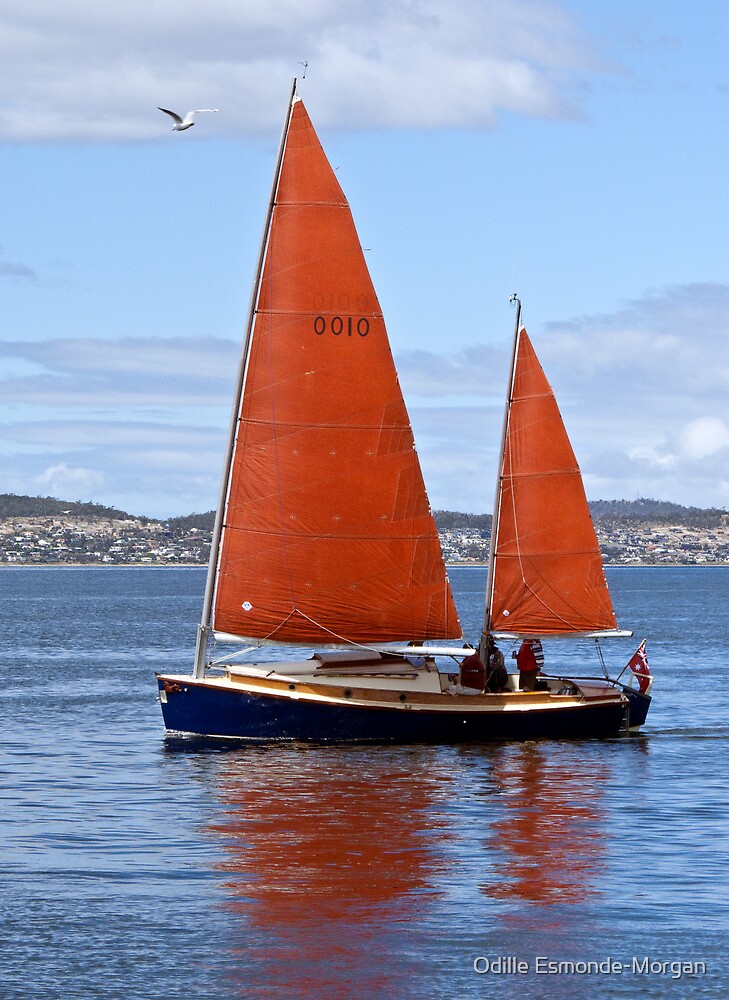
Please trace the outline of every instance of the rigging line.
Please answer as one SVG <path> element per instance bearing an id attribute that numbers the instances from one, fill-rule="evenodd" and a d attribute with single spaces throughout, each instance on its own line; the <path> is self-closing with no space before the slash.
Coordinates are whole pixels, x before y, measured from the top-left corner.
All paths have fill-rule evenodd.
<path id="1" fill-rule="evenodd" d="M 298 610 L 295 605 L 286 616 L 274 629 L 265 636 L 259 639 L 259 644 L 262 645 L 272 638 L 279 630 L 283 628 L 286 624 L 297 612 L 301 614 Z"/>
<path id="2" fill-rule="evenodd" d="M 276 634 L 280 630 L 296 615 L 301 617 L 312 625 L 348 646 L 358 648 L 363 650 L 377 652 L 379 647 L 358 642 L 347 638 L 333 631 L 315 619 L 311 617 L 294 605 L 289 613 L 266 636 L 259 638 L 259 644 L 263 644 L 272 639 Z"/>
<path id="3" fill-rule="evenodd" d="M 372 647 L 365 644 L 353 641 L 335 632 L 300 610 L 296 609 L 294 610 L 306 620 L 331 636 L 338 639 L 346 644 L 370 651 Z"/>
<path id="4" fill-rule="evenodd" d="M 263 642 L 259 642 L 253 645 L 247 646 L 240 650 L 236 650 L 232 653 L 227 653 L 223 656 L 210 660 L 209 665 L 212 667 L 231 662 L 236 659 L 261 648 Z"/>
<path id="5" fill-rule="evenodd" d="M 377 651 L 376 647 L 370 646 L 347 638 L 335 632 L 311 617 L 294 605 L 292 609 L 280 623 L 270 632 L 259 641 L 263 643 L 271 639 L 279 630 L 285 626 L 288 621 L 296 615 L 301 617 L 308 622 L 334 638 L 339 640 L 346 645 L 369 651 Z"/>
<path id="6" fill-rule="evenodd" d="M 314 618 L 310 618 L 306 613 L 299 608 L 294 608 L 290 615 L 297 614 L 324 632 L 348 646 L 351 646 L 357 649 L 363 649 L 370 653 L 377 653 L 381 652 L 385 641 L 378 644 L 359 642 L 353 639 L 348 639 L 344 636 L 323 625 Z M 437 655 L 437 646 L 433 650 Z M 396 642 L 397 640 L 393 639 L 387 641 Z"/>
<path id="7" fill-rule="evenodd" d="M 599 640 L 596 636 L 595 640 L 595 646 L 597 653 L 598 659 L 605 677 L 609 680 L 609 673 L 606 666 L 601 646 L 600 645 Z"/>

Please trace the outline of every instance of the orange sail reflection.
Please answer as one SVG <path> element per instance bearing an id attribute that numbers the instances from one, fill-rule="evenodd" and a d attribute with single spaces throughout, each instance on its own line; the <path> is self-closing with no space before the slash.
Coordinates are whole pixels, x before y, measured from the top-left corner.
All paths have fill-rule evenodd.
<path id="1" fill-rule="evenodd" d="M 554 754 L 554 747 L 548 752 L 539 744 L 529 743 L 507 747 L 494 760 L 494 777 L 502 792 L 499 799 L 506 812 L 491 827 L 490 846 L 505 852 L 506 866 L 497 867 L 494 881 L 482 888 L 485 893 L 495 898 L 544 904 L 580 902 L 597 891 L 596 883 L 605 863 L 604 810 L 601 805 L 602 786 L 611 771 L 609 767 L 579 753 Z"/>
<path id="2" fill-rule="evenodd" d="M 414 766 L 403 768 L 403 756 L 391 757 L 386 749 L 370 752 L 317 749 L 313 752 L 281 750 L 222 757 L 217 791 L 223 810 L 208 828 L 220 839 L 228 858 L 221 866 L 226 875 L 227 907 L 242 916 L 241 939 L 231 943 L 236 959 L 236 977 L 242 995 L 314 997 L 348 995 L 389 996 L 392 977 L 402 977 L 407 950 L 402 939 L 429 897 L 436 895 L 432 885 L 440 864 L 431 847 L 435 819 L 429 812 L 431 781 L 415 753 L 407 759 Z"/>

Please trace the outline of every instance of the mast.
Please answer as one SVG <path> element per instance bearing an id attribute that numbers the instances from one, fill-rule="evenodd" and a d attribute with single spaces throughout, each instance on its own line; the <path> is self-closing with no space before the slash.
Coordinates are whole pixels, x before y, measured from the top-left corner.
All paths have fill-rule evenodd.
<path id="1" fill-rule="evenodd" d="M 521 322 L 521 301 L 515 292 L 510 298 L 510 302 L 516 304 L 516 316 L 509 376 L 507 384 L 507 392 L 502 429 L 501 441 L 497 469 L 497 475 L 489 555 L 484 625 L 479 651 L 483 657 L 485 640 L 492 630 L 492 604 L 495 575 L 495 553 L 501 505 L 501 487 L 511 404 L 513 397 L 513 392 L 517 351 Z"/>
<path id="2" fill-rule="evenodd" d="M 197 635 L 194 665 L 194 677 L 203 677 L 205 673 L 208 640 L 211 630 L 210 625 L 224 515 L 228 492 L 233 451 L 235 442 L 256 307 L 261 279 L 264 259 L 279 182 L 285 147 L 296 93 L 297 79 L 294 77 L 286 116 L 282 132 L 266 218 L 260 245 L 256 276 L 253 284 L 249 306 L 246 333 L 238 369 L 235 394 L 226 446 L 223 470 L 212 538 L 201 617 Z"/>

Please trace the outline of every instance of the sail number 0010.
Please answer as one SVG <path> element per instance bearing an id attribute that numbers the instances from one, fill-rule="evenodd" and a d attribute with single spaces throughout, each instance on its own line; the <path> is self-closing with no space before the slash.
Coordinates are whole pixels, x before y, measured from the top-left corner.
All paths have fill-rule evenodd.
<path id="1" fill-rule="evenodd" d="M 351 316 L 345 317 L 337 316 L 327 317 L 319 315 L 314 318 L 313 328 L 315 333 L 320 336 L 329 333 L 335 336 L 345 335 L 350 337 L 355 335 L 366 337 L 370 331 L 370 321 L 365 317 L 355 318 Z"/>

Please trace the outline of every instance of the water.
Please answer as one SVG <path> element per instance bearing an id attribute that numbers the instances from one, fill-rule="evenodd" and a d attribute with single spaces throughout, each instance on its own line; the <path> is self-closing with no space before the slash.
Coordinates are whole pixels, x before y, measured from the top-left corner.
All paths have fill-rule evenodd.
<path id="1" fill-rule="evenodd" d="M 729 568 L 620 568 L 608 572 L 619 620 L 649 638 L 648 652 L 657 684 L 644 735 L 626 740 L 437 747 L 262 745 L 217 750 L 165 743 L 152 671 L 188 668 L 204 575 L 197 569 L 0 569 L 2 704 L 0 779 L 0 998 L 77 998 L 127 1000 L 202 998 L 441 998 L 726 996 L 729 903 L 727 619 Z M 459 569 L 450 573 L 467 634 L 477 635 L 482 611 L 483 570 Z M 706 963 L 705 974 L 631 970 L 633 956 L 640 961 Z M 537 959 L 603 964 L 554 974 L 536 971 Z M 501 955 L 526 964 L 529 972 L 474 972 Z M 611 665 L 624 664 L 634 644 L 605 644 Z M 604 971 L 606 958 L 626 964 L 622 973 Z M 577 664 L 579 647 L 562 654 Z"/>

